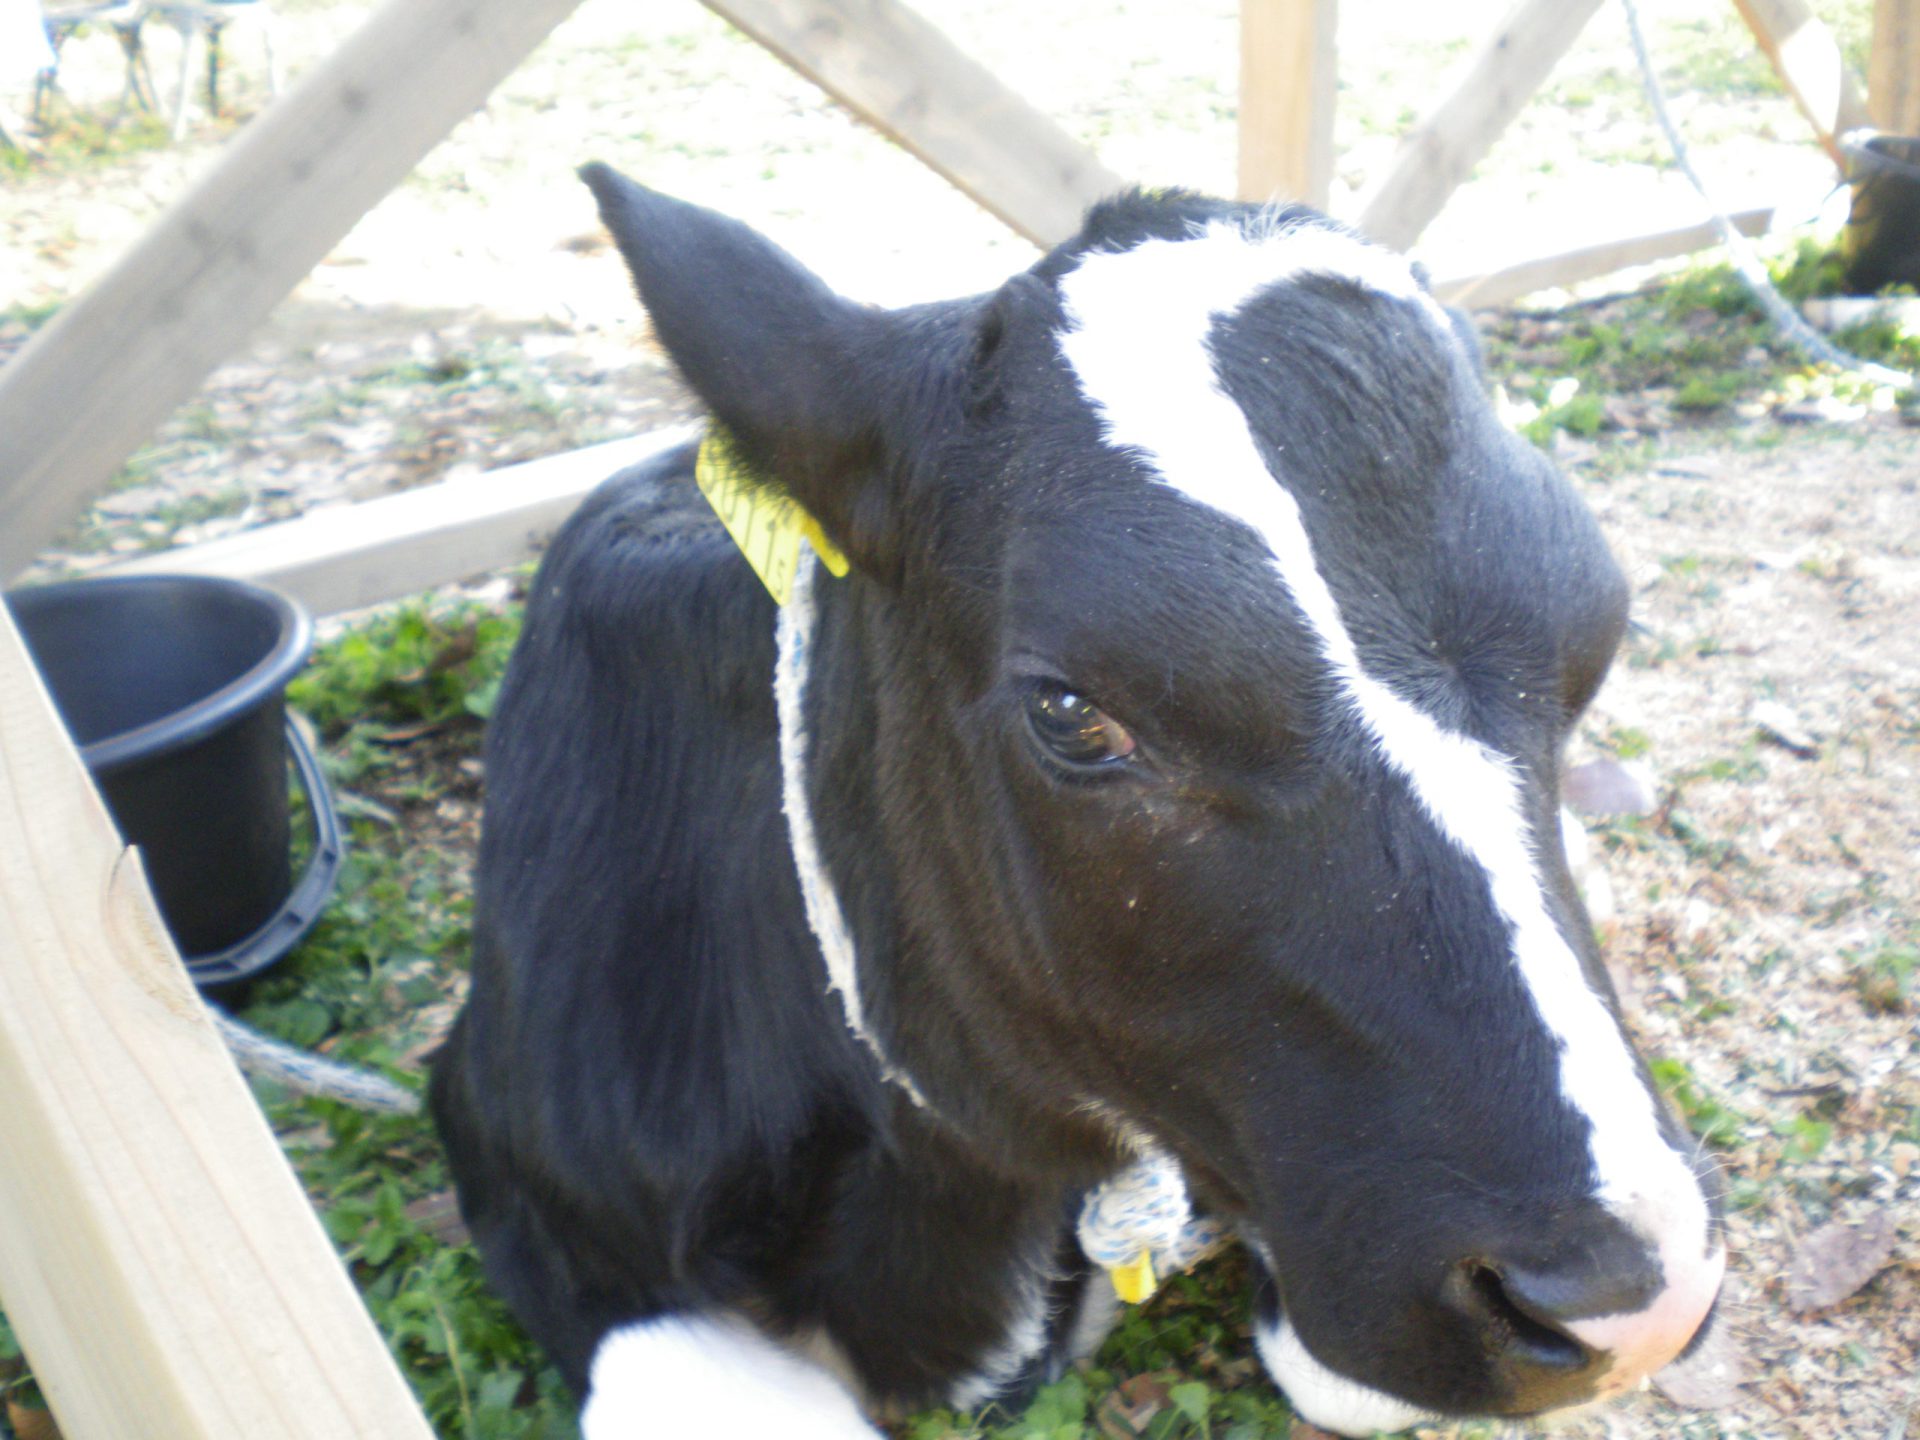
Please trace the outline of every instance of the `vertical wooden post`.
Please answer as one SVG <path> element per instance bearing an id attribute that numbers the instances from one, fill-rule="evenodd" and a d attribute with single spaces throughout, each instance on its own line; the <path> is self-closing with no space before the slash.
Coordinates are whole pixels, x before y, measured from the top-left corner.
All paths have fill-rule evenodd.
<path id="1" fill-rule="evenodd" d="M 1241 0 L 1238 191 L 1240 198 L 1259 202 L 1278 197 L 1303 201 L 1320 208 L 1327 206 L 1333 167 L 1333 133 L 1337 71 L 1337 0 Z"/>
<path id="2" fill-rule="evenodd" d="M 1905 136 L 1920 135 L 1920 0 L 1876 0 L 1869 66 L 1867 103 L 1874 123 L 1882 131 Z"/>
<path id="3" fill-rule="evenodd" d="M 79 1440 L 432 1440 L 429 1430 L 161 927 L 136 854 L 123 846 L 53 708 L 4 606 L 0 605 L 0 1115 L 0 1299 L 64 1433 Z"/>

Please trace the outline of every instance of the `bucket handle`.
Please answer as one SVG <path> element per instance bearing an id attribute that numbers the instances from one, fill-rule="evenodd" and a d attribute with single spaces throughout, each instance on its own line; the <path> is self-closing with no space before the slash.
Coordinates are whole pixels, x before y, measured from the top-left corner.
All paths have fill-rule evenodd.
<path id="1" fill-rule="evenodd" d="M 187 968 L 196 985 L 204 987 L 231 984 L 246 980 L 283 952 L 310 928 L 333 892 L 345 850 L 343 835 L 332 797 L 308 740 L 289 712 L 285 721 L 286 742 L 313 823 L 314 841 L 306 869 L 273 916 L 247 937 L 219 950 L 186 958 Z"/>

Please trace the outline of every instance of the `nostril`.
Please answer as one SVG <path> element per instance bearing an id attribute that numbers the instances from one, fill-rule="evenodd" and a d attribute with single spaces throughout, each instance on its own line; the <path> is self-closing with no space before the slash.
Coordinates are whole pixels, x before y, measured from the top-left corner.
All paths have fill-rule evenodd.
<path id="1" fill-rule="evenodd" d="M 1525 1283 L 1524 1272 L 1503 1272 L 1488 1263 L 1469 1260 L 1461 1266 L 1460 1285 L 1471 1308 L 1485 1326 L 1490 1345 L 1505 1358 L 1536 1370 L 1570 1373 L 1587 1370 L 1598 1357 L 1592 1349 L 1567 1332 L 1550 1304 L 1543 1305 Z"/>

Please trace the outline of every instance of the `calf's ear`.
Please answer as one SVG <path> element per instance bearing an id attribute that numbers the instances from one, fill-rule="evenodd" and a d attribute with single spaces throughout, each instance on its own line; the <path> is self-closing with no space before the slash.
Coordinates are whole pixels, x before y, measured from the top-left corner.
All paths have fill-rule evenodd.
<path id="1" fill-rule="evenodd" d="M 869 358 L 885 353 L 893 317 L 841 297 L 787 253 L 738 220 L 654 192 L 595 162 L 580 170 L 628 266 L 657 334 L 683 375 L 761 473 L 793 494 L 853 560 L 870 571 L 886 570 L 888 528 L 878 472 L 883 462 L 878 381 Z"/>

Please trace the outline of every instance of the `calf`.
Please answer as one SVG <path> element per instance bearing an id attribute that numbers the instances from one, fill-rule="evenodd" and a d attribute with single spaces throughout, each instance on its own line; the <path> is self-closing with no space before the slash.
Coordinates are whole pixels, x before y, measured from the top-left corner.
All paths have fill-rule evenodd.
<path id="1" fill-rule="evenodd" d="M 1257 1348 L 1301 1415 L 1349 1435 L 1438 1415 L 1526 1415 L 1631 1387 L 1687 1347 L 1716 1299 L 1724 1253 L 1693 1155 L 1628 1042 L 1556 836 L 1560 752 L 1620 640 L 1627 592 L 1589 514 L 1544 458 L 1496 422 L 1470 345 L 1403 262 L 1309 211 L 1136 193 L 1095 209 L 1081 234 L 990 295 L 886 313 L 847 302 L 750 229 L 592 167 L 584 171 L 666 347 L 748 464 L 809 513 L 852 568 L 836 579 L 806 556 L 779 611 L 691 485 L 691 452 L 610 480 L 569 523 L 541 567 L 489 740 L 471 998 L 436 1069 L 432 1100 L 488 1274 L 583 1396 L 588 1437 L 691 1433 L 870 1436 L 869 1416 L 1020 1393 L 1096 1343 L 1113 1307 L 1072 1238 L 1081 1199 L 1141 1156 L 1171 1157 L 1199 1204 L 1246 1240 L 1260 1275 Z"/>

